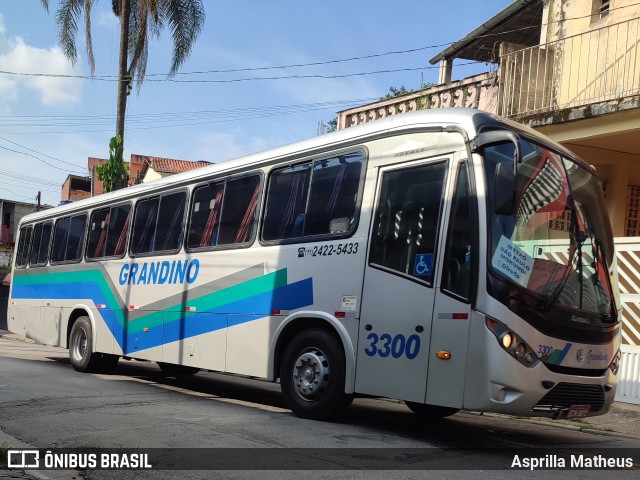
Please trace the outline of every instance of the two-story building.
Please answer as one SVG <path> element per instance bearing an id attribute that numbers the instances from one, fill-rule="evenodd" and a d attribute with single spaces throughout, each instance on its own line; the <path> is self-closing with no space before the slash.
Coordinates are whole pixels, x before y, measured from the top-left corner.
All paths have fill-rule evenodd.
<path id="1" fill-rule="evenodd" d="M 518 0 L 429 60 L 431 64 L 440 64 L 438 85 L 406 95 L 339 112 L 337 128 L 345 128 L 403 112 L 429 108 L 454 107 L 477 108 L 507 117 L 536 129 L 575 152 L 596 168 L 603 182 L 606 200 L 616 241 L 620 288 L 622 293 L 623 321 L 622 336 L 624 348 L 619 399 L 640 403 L 640 4 L 634 0 Z M 490 67 L 488 72 L 461 80 L 452 81 L 455 60 L 486 62 Z"/>

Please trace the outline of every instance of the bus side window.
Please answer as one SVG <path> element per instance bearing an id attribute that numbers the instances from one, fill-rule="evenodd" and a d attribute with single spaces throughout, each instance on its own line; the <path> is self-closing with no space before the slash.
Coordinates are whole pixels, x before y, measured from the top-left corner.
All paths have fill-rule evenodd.
<path id="1" fill-rule="evenodd" d="M 140 201 L 136 204 L 131 244 L 131 254 L 143 254 L 167 251 L 176 251 L 180 246 L 183 220 L 186 201 L 186 192 L 182 191 L 148 199 Z"/>
<path id="2" fill-rule="evenodd" d="M 22 267 L 26 266 L 27 262 L 30 243 L 32 232 L 32 226 L 22 227 L 20 231 L 20 238 L 16 256 L 16 267 Z"/>
<path id="3" fill-rule="evenodd" d="M 32 247 L 30 253 L 29 266 L 41 266 L 46 264 L 52 228 L 52 222 L 47 222 L 45 223 L 39 223 L 35 225 L 33 232 Z"/>
<path id="4" fill-rule="evenodd" d="M 262 235 L 264 240 L 276 240 L 296 238 L 302 235 L 304 224 L 309 182 L 311 175 L 311 163 L 305 163 L 274 171 L 270 177 L 267 196 L 267 203 Z"/>
<path id="5" fill-rule="evenodd" d="M 89 258 L 99 258 L 105 256 L 104 251 L 105 239 L 108 227 L 109 217 L 109 208 L 103 208 L 92 212 L 90 220 L 87 246 L 86 257 Z"/>
<path id="6" fill-rule="evenodd" d="M 260 177 L 256 175 L 243 177 L 226 182 L 226 187 L 218 236 L 218 245 L 240 244 L 251 240 L 255 223 L 255 217 L 260 187 Z"/>
<path id="7" fill-rule="evenodd" d="M 110 216 L 110 220 L 108 228 L 107 241 L 105 256 L 120 256 L 124 254 L 127 233 L 131 215 L 131 206 L 128 204 L 111 207 Z"/>
<path id="8" fill-rule="evenodd" d="M 261 183 L 259 175 L 252 174 L 241 177 L 197 187 L 194 192 L 188 231 L 187 247 L 191 249 L 198 248 L 215 247 L 221 245 L 235 245 L 246 244 L 252 240 L 254 228 Z"/>
<path id="9" fill-rule="evenodd" d="M 67 261 L 79 261 L 82 257 L 82 248 L 84 241 L 85 229 L 87 217 L 84 215 L 73 216 L 71 219 L 64 259 Z"/>
<path id="10" fill-rule="evenodd" d="M 218 182 L 196 188 L 194 192 L 187 238 L 187 247 L 192 249 L 195 248 L 215 246 L 217 242 L 218 226 L 225 186 L 224 182 Z"/>
<path id="11" fill-rule="evenodd" d="M 324 161 L 316 162 L 314 166 L 304 231 L 304 236 L 344 232 L 349 230 L 354 217 L 362 164 L 362 156 L 341 156 Z"/>
<path id="12" fill-rule="evenodd" d="M 159 197 L 138 201 L 135 208 L 131 245 L 130 249 L 132 254 L 143 254 L 153 251 L 153 243 L 155 238 L 156 224 L 159 202 Z"/>
<path id="13" fill-rule="evenodd" d="M 86 215 L 79 215 L 72 217 L 64 217 L 57 220 L 55 224 L 51 254 L 51 262 L 56 263 L 68 261 L 77 261 L 81 259 L 86 219 Z"/>
<path id="14" fill-rule="evenodd" d="M 51 259 L 52 263 L 65 261 L 65 255 L 70 228 L 71 217 L 64 217 L 57 220 L 55 224 L 53 242 L 51 253 Z"/>
<path id="15" fill-rule="evenodd" d="M 356 209 L 361 179 L 362 167 L 364 158 L 361 152 L 356 152 L 273 170 L 269 179 L 266 210 L 262 233 L 262 237 L 265 241 L 293 239 L 303 237 L 337 234 L 345 234 L 355 228 Z"/>
<path id="16" fill-rule="evenodd" d="M 91 216 L 89 227 L 86 258 L 99 258 L 113 256 L 120 256 L 124 254 L 127 233 L 131 215 L 131 204 L 124 204 L 113 207 L 95 210 Z"/>
<path id="17" fill-rule="evenodd" d="M 156 231 L 155 251 L 174 251 L 179 249 L 181 245 L 182 227 L 186 203 L 186 192 L 182 191 L 160 197 L 161 199 L 160 208 L 158 216 Z"/>
<path id="18" fill-rule="evenodd" d="M 444 162 L 390 171 L 383 174 L 382 183 L 373 229 L 375 237 L 371 244 L 369 259 L 370 264 L 377 265 L 408 275 L 428 283 L 432 282 L 435 263 L 436 243 L 446 166 Z"/>

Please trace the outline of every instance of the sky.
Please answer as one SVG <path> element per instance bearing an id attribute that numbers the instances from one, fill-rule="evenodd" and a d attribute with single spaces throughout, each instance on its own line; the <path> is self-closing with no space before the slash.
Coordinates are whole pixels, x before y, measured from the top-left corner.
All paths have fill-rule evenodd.
<path id="1" fill-rule="evenodd" d="M 448 2 L 409 0 L 393 3 L 380 0 L 326 0 L 322 2 L 283 0 L 204 0 L 207 18 L 190 56 L 175 77 L 168 79 L 172 47 L 168 30 L 150 42 L 146 80 L 139 91 L 135 87 L 128 98 L 124 158 L 134 154 L 216 163 L 317 136 L 320 122 L 326 123 L 335 118 L 338 111 L 378 100 L 392 88 L 419 89 L 422 83 L 437 83 L 438 69 L 427 61 L 513 2 L 509 0 L 455 0 Z M 58 205 L 62 186 L 68 174 L 87 175 L 87 157 L 109 158 L 108 144 L 115 131 L 117 83 L 109 76 L 117 76 L 119 27 L 108 0 L 97 0 L 91 17 L 96 69 L 92 80 L 86 60 L 83 19 L 79 22 L 78 61 L 71 65 L 58 46 L 55 16 L 59 1 L 49 0 L 48 14 L 38 0 L 0 0 L 0 199 L 34 203 L 39 190 L 44 204 Z M 453 80 L 489 70 L 494 66 L 455 60 Z"/>

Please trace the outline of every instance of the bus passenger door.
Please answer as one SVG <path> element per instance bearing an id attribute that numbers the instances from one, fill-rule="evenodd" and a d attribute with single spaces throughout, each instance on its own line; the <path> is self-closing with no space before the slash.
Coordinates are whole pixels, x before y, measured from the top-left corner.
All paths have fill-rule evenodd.
<path id="1" fill-rule="evenodd" d="M 424 402 L 427 383 L 432 319 L 435 297 L 435 268 L 438 255 L 438 227 L 442 213 L 443 194 L 449 158 L 438 157 L 431 160 L 415 162 L 383 169 L 379 173 L 376 207 L 372 223 L 367 264 L 365 270 L 357 357 L 356 392 L 390 397 L 417 402 Z"/>
<path id="2" fill-rule="evenodd" d="M 471 299 L 473 298 L 472 285 L 476 283 L 472 281 L 472 266 L 478 250 L 476 245 L 477 235 L 471 235 L 477 228 L 476 214 L 477 204 L 472 200 L 467 163 L 462 161 L 459 165 L 453 182 L 455 186 L 449 211 L 444 243 L 445 247 L 441 254 L 442 261 L 437 286 L 430 341 L 431 351 L 428 368 L 426 400 L 426 404 L 462 408 L 465 381 L 470 325 L 472 320 Z"/>

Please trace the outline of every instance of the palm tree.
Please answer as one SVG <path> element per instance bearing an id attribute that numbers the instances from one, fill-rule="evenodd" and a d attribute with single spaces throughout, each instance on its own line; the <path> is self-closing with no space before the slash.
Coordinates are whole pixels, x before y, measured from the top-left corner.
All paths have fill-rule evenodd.
<path id="1" fill-rule="evenodd" d="M 146 71 L 149 40 L 151 36 L 158 37 L 162 29 L 166 26 L 171 30 L 173 41 L 173 53 L 169 76 L 174 75 L 188 57 L 204 23 L 205 13 L 202 0 L 112 0 L 112 10 L 120 21 L 120 45 L 119 80 L 117 104 L 116 136 L 124 137 L 124 125 L 127 95 L 131 87 L 132 80 L 136 79 L 138 90 L 142 85 Z M 84 17 L 87 58 L 93 76 L 95 69 L 95 60 L 93 52 L 91 29 L 91 12 L 96 0 L 59 0 L 59 5 L 56 15 L 60 44 L 66 57 L 73 63 L 77 60 L 76 38 L 78 31 L 78 23 Z M 48 10 L 50 0 L 40 0 L 44 7 Z"/>

